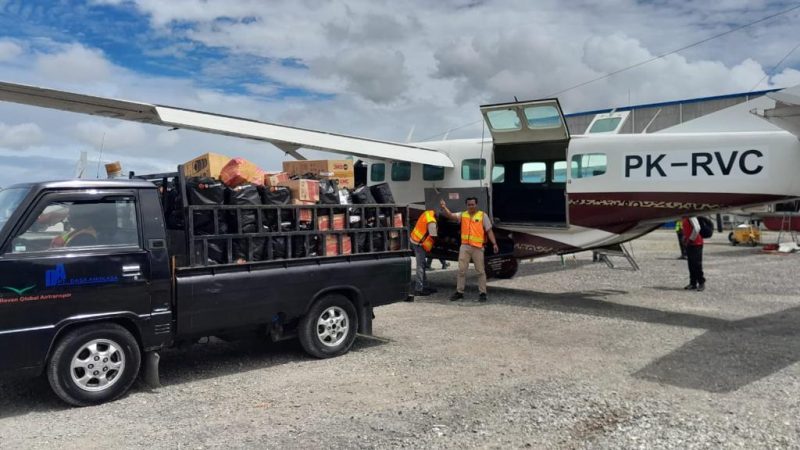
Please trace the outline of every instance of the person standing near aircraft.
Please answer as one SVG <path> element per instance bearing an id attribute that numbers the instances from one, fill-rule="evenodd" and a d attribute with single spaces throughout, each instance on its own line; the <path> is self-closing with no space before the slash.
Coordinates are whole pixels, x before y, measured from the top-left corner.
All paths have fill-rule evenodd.
<path id="1" fill-rule="evenodd" d="M 432 210 L 426 210 L 418 219 L 415 226 L 410 235 L 410 240 L 412 249 L 415 255 L 416 269 L 416 274 L 414 292 L 414 296 L 427 296 L 437 291 L 427 285 L 426 270 L 427 266 L 426 261 L 427 254 L 431 251 L 438 233 L 437 228 L 436 213 Z"/>
<path id="2" fill-rule="evenodd" d="M 675 225 L 675 230 L 679 244 L 680 252 L 681 253 L 679 259 L 687 259 L 686 248 L 682 231 L 682 220 L 676 220 Z"/>
<path id="3" fill-rule="evenodd" d="M 697 217 L 693 217 L 684 216 L 681 225 L 683 236 L 683 240 L 686 251 L 690 276 L 690 284 L 683 288 L 687 290 L 692 290 L 703 291 L 705 287 L 705 280 L 702 265 L 702 257 L 704 241 L 701 232 L 701 227 Z"/>
<path id="4" fill-rule="evenodd" d="M 471 260 L 479 276 L 479 302 L 487 302 L 486 275 L 484 265 L 484 244 L 487 236 L 492 244 L 494 253 L 500 252 L 492 228 L 491 221 L 486 213 L 477 209 L 478 200 L 474 197 L 468 197 L 466 201 L 467 210 L 456 213 L 450 211 L 443 200 L 439 201 L 444 216 L 454 221 L 460 221 L 461 227 L 461 245 L 459 250 L 457 286 L 457 291 L 451 296 L 450 301 L 462 300 L 465 289 L 466 273 Z"/>

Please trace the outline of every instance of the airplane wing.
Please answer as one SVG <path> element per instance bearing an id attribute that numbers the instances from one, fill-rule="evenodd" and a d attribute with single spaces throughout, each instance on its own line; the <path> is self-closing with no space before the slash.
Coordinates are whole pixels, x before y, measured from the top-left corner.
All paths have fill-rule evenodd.
<path id="1" fill-rule="evenodd" d="M 447 155 L 437 151 L 414 146 L 329 133 L 179 108 L 92 96 L 19 84 L 0 82 L 0 100 L 47 108 L 152 124 L 269 142 L 298 159 L 306 159 L 296 151 L 303 148 L 384 160 L 404 161 L 443 167 L 455 167 Z"/>
<path id="2" fill-rule="evenodd" d="M 779 91 L 766 94 L 769 97 L 775 100 L 775 106 L 770 109 L 766 109 L 761 112 L 754 112 L 771 123 L 792 133 L 800 138 L 800 85 L 796 86 Z"/>

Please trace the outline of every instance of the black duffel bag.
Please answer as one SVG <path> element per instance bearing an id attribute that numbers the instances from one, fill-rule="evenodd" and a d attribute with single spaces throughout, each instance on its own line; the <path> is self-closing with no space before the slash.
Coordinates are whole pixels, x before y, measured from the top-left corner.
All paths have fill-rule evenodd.
<path id="1" fill-rule="evenodd" d="M 338 181 L 329 179 L 323 179 L 319 181 L 319 204 L 340 204 L 339 196 L 338 191 Z"/>

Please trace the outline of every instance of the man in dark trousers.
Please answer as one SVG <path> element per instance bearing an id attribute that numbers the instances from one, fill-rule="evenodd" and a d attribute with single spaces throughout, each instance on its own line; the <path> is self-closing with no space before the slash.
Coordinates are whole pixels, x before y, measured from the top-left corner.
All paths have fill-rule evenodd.
<path id="1" fill-rule="evenodd" d="M 700 232 L 701 228 L 698 218 L 685 216 L 682 220 L 681 227 L 685 244 L 690 276 L 690 283 L 683 289 L 692 290 L 703 291 L 705 287 L 705 279 L 703 274 L 702 261 L 703 246 L 704 242 Z"/>

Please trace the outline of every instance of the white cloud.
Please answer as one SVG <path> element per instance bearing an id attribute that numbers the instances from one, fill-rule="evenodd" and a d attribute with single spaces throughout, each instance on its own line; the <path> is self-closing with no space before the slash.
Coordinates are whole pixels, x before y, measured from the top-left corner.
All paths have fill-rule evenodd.
<path id="1" fill-rule="evenodd" d="M 105 81 L 109 79 L 112 72 L 112 65 L 99 50 L 88 48 L 80 44 L 72 44 L 54 53 L 47 53 L 39 54 L 36 63 L 36 69 L 44 77 L 61 81 L 82 83 L 89 82 Z"/>
<path id="2" fill-rule="evenodd" d="M 75 128 L 75 135 L 79 141 L 98 150 L 102 147 L 105 150 L 133 149 L 138 150 L 147 144 L 148 136 L 143 125 L 137 123 L 127 122 L 113 122 L 107 123 L 96 121 L 82 121 L 77 124 Z"/>
<path id="3" fill-rule="evenodd" d="M 25 123 L 14 125 L 8 125 L 0 122 L 0 147 L 15 149 L 25 149 L 43 142 L 43 133 L 41 128 L 35 123 Z"/>
<path id="4" fill-rule="evenodd" d="M 21 46 L 14 42 L 9 40 L 0 40 L 0 62 L 8 61 L 12 61 L 23 53 L 23 50 Z"/>

